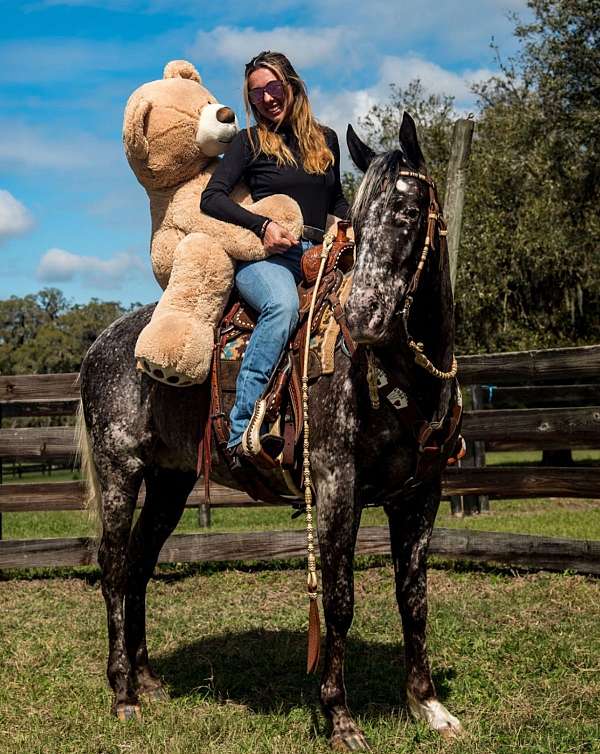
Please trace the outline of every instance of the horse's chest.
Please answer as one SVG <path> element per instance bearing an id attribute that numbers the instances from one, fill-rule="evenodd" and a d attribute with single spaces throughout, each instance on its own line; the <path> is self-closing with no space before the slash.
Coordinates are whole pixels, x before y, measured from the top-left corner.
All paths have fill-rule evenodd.
<path id="1" fill-rule="evenodd" d="M 381 415 L 370 417 L 370 421 L 361 423 L 357 439 L 355 456 L 358 460 L 357 481 L 360 487 L 366 487 L 380 491 L 397 489 L 412 473 L 414 467 L 416 451 L 414 437 L 409 427 L 401 424 L 396 415 L 389 411 L 380 408 Z"/>
<path id="2" fill-rule="evenodd" d="M 412 474 L 415 461 L 415 441 L 409 425 L 402 422 L 396 409 L 382 403 L 378 410 L 372 408 L 367 393 L 348 375 L 337 374 L 326 386 L 318 388 L 311 402 L 311 415 L 314 426 L 313 436 L 319 447 L 319 457 L 321 464 L 331 469 L 352 465 L 355 482 L 359 488 L 383 492 L 388 489 L 396 489 Z"/>

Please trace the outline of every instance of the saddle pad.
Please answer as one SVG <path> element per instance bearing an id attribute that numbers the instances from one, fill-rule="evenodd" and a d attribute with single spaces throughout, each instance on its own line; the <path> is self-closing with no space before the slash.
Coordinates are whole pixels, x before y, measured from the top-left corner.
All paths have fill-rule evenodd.
<path id="1" fill-rule="evenodd" d="M 310 347 L 312 354 L 310 361 L 311 368 L 309 376 L 313 379 L 323 374 L 331 374 L 334 370 L 334 356 L 336 348 L 339 344 L 340 326 L 332 315 L 331 309 L 327 307 L 319 324 L 318 330 L 311 336 Z M 251 335 L 250 331 L 234 331 L 230 339 L 225 344 L 220 353 L 222 372 L 231 375 L 233 364 L 226 365 L 225 362 L 238 362 L 234 369 L 236 375 Z M 347 302 L 352 283 L 352 272 L 345 275 L 337 293 L 342 307 Z M 295 333 L 290 340 L 291 343 L 295 337 Z"/>

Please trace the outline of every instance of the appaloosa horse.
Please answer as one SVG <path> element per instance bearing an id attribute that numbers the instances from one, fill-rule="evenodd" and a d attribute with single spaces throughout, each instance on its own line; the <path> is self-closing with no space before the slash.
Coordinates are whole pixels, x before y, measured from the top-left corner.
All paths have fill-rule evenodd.
<path id="1" fill-rule="evenodd" d="M 344 658 L 347 636 L 353 617 L 353 554 L 363 504 L 379 502 L 388 514 L 398 602 L 404 634 L 409 709 L 443 734 L 457 734 L 461 725 L 437 699 L 428 662 L 425 637 L 427 616 L 426 553 L 440 499 L 441 471 L 447 454 L 444 450 L 428 472 L 409 486 L 418 458 L 414 427 L 390 400 L 374 401 L 366 364 L 376 368 L 407 394 L 416 412 L 439 425 L 451 405 L 454 380 L 440 380 L 416 364 L 402 313 L 408 292 L 413 300 L 409 324 L 413 340 L 424 344 L 428 358 L 442 370 L 450 370 L 453 359 L 453 308 L 447 256 L 432 248 L 415 291 L 414 279 L 428 230 L 431 190 L 413 122 L 405 113 L 399 136 L 399 149 L 377 156 L 349 128 L 348 143 L 353 160 L 366 174 L 353 209 L 357 257 L 352 288 L 346 309 L 352 337 L 359 345 L 353 359 L 341 348 L 336 353 L 334 375 L 322 377 L 310 387 L 311 455 L 317 505 L 324 613 L 327 631 L 321 690 L 322 705 L 332 727 L 331 743 L 337 748 L 354 751 L 369 747 L 348 709 L 344 681 Z M 81 367 L 81 391 L 93 485 L 103 527 L 99 556 L 108 621 L 109 651 L 107 675 L 114 694 L 114 711 L 122 720 L 138 713 L 141 696 L 164 694 L 160 680 L 151 669 L 146 643 L 145 592 L 163 543 L 175 528 L 196 478 L 197 453 L 209 397 L 207 385 L 175 390 L 135 371 L 134 342 L 152 314 L 151 305 L 116 320 L 92 345 Z M 133 513 L 142 480 L 146 485 L 146 502 L 132 530 Z"/>

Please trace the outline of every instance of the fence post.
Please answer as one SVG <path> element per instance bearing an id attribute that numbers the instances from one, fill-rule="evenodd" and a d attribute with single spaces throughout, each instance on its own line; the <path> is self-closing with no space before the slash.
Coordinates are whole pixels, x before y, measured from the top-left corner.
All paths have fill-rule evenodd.
<path id="1" fill-rule="evenodd" d="M 206 503 L 201 503 L 198 508 L 198 524 L 200 528 L 211 528 L 211 511 L 210 506 Z"/>
<path id="2" fill-rule="evenodd" d="M 448 228 L 448 245 L 451 282 L 453 291 L 456 283 L 458 256 L 465 194 L 466 174 L 471 151 L 471 146 L 475 122 L 471 119 L 459 119 L 454 123 L 452 147 L 447 172 L 446 192 L 444 202 L 444 213 Z"/>
<path id="3" fill-rule="evenodd" d="M 444 214 L 448 228 L 448 247 L 451 282 L 453 293 L 455 289 L 458 258 L 466 182 L 466 170 L 468 165 L 474 128 L 474 121 L 470 119 L 459 119 L 454 123 L 452 148 L 447 170 L 446 191 L 444 201 Z M 463 514 L 463 500 L 461 496 L 450 496 L 450 509 L 452 515 L 459 516 Z"/>
<path id="4" fill-rule="evenodd" d="M 466 468 L 479 467 L 485 467 L 485 443 L 481 441 L 467 441 L 467 453 L 462 462 L 462 466 Z M 463 515 L 470 515 L 489 511 L 489 499 L 487 495 L 464 495 L 462 501 L 462 509 Z M 479 385 L 474 385 L 470 387 L 471 402 L 473 410 L 481 410 L 483 407 L 483 394 L 484 388 Z"/>
<path id="5" fill-rule="evenodd" d="M 0 456 L 0 486 L 3 482 L 3 460 Z M 2 516 L 2 512 L 0 510 L 0 540 L 2 540 L 3 536 Z M 0 430 L 2 427 L 2 407 L 0 404 Z"/>

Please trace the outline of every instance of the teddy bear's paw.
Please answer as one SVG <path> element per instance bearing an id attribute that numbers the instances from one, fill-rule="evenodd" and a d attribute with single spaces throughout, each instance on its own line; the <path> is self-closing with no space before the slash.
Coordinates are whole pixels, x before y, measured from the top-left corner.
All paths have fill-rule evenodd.
<path id="1" fill-rule="evenodd" d="M 162 365 L 145 358 L 137 358 L 136 363 L 137 369 L 145 373 L 153 379 L 168 385 L 175 387 L 187 387 L 198 383 L 186 375 L 180 373 L 172 367 Z"/>
<path id="2" fill-rule="evenodd" d="M 214 330 L 211 324 L 197 320 L 190 315 L 182 312 L 159 312 L 158 308 L 151 321 L 141 332 L 136 345 L 135 352 L 138 367 L 154 379 L 169 385 L 183 387 L 204 382 L 209 375 L 214 341 Z"/>

